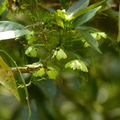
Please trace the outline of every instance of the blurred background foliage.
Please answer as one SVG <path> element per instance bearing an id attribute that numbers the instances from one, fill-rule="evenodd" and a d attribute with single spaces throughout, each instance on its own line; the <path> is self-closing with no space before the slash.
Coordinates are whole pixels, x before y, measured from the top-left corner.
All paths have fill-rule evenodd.
<path id="1" fill-rule="evenodd" d="M 82 56 L 86 57 L 90 64 L 89 73 L 84 75 L 86 79 L 79 77 L 74 74 L 65 71 L 61 71 L 61 78 L 63 79 L 58 79 L 54 81 L 50 79 L 36 82 L 30 86 L 28 88 L 32 113 L 30 120 L 120 120 L 120 89 L 119 91 L 120 85 L 120 67 L 119 62 L 120 64 L 119 53 L 119 43 L 116 42 L 118 33 L 118 10 L 119 0 L 107 0 L 106 4 L 104 4 L 102 10 L 96 14 L 96 16 L 86 23 L 87 26 L 91 26 L 96 28 L 104 32 L 108 35 L 108 39 L 104 39 L 99 42 L 100 46 L 100 50 L 101 50 L 103 54 L 101 54 L 93 50 L 82 52 L 78 50 L 78 54 L 82 54 Z M 28 111 L 27 112 L 27 107 L 23 98 L 22 103 L 18 103 L 16 99 L 13 96 L 13 95 L 0 85 L 0 120 L 26 120 Z M 0 42 L 0 47 L 7 51 L 12 58 L 16 61 L 19 66 L 23 66 L 25 64 L 24 60 L 26 59 L 22 56 L 22 52 L 21 46 L 19 42 L 12 40 L 4 41 Z M 24 16 L 20 13 L 16 13 L 12 14 L 13 13 L 8 10 L 3 11 L 5 12 L 1 12 L 1 6 L 0 9 L 0 21 L 7 20 L 14 21 L 26 25 L 30 23 L 28 15 Z M 40 1 L 44 7 L 51 10 L 55 10 L 60 8 L 60 0 L 40 0 Z M 31 76 L 27 74 L 22 74 L 26 80 L 30 82 Z M 77 0 L 66 0 L 68 6 Z M 20 90 L 20 94 L 25 99 L 24 90 Z M 90 4 L 91 4 L 96 2 L 100 0 L 90 0 Z M 80 48 L 79 44 L 75 44 L 74 47 L 78 49 Z M 28 59 L 31 64 L 34 59 L 28 58 Z M 19 80 L 19 75 L 15 75 L 16 79 Z M 0 6 L 4 1 L 5 0 L 0 0 Z M 15 4 L 19 6 L 19 0 Z M 2 55 L 7 59 L 7 56 L 0 53 Z M 5 61 L 9 64 L 10 61 Z"/>

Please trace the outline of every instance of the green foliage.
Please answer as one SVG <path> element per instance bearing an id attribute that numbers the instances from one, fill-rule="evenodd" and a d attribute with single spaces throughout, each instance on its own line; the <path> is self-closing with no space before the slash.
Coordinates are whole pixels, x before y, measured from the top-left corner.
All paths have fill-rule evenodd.
<path id="1" fill-rule="evenodd" d="M 0 24 L 0 42 L 4 42 L 4 40 L 13 39 L 19 38 L 18 41 L 22 46 L 23 44 L 24 57 L 28 56 L 28 57 L 33 60 L 30 61 L 30 67 L 26 61 L 24 63 L 25 68 L 23 70 L 29 72 L 33 78 L 31 81 L 34 83 L 34 82 L 39 81 L 45 79 L 53 79 L 57 80 L 62 78 L 60 73 L 64 71 L 68 72 L 68 69 L 72 69 L 74 73 L 81 74 L 80 78 L 85 77 L 81 75 L 89 72 L 87 66 L 86 66 L 84 60 L 86 60 L 87 59 L 84 54 L 86 50 L 92 48 L 100 53 L 98 41 L 96 41 L 102 38 L 106 38 L 106 34 L 103 32 L 99 32 L 98 30 L 84 26 L 86 22 L 90 20 L 96 13 L 101 7 L 100 5 L 104 2 L 106 1 L 104 0 L 96 3 L 89 6 L 89 0 L 79 0 L 72 5 L 67 9 L 65 1 L 62 0 L 60 1 L 64 9 L 62 10 L 59 9 L 55 11 L 50 11 L 42 7 L 41 4 L 37 3 L 37 0 L 35 0 L 35 5 L 32 6 L 33 2 L 32 0 L 26 3 L 23 0 L 18 2 L 20 4 L 17 6 L 18 10 L 22 10 L 22 14 L 24 14 L 24 10 L 29 13 L 27 17 L 29 18 L 29 23 L 27 20 L 27 26 L 24 26 L 15 22 L 7 21 L 1 21 Z M 34 60 L 37 65 L 42 64 L 42 66 L 36 67 L 33 63 Z M 16 67 L 17 70 L 21 75 L 22 69 L 21 72 L 18 67 Z M 29 102 L 28 93 L 26 98 L 29 106 Z M 82 51 L 81 54 L 78 54 L 77 50 Z M 83 42 L 85 43 L 85 47 L 84 48 Z M 76 47 L 74 47 L 74 44 L 76 44 Z M 25 82 L 23 79 L 23 83 L 25 84 Z M 29 113 L 30 111 L 30 106 L 29 108 Z M 3 82 L 3 78 L 1 78 L 2 80 Z M 88 47 L 89 45 L 89 48 L 85 48 Z M 28 85 L 24 86 L 25 87 Z"/>
<path id="2" fill-rule="evenodd" d="M 32 57 L 37 57 L 37 48 L 33 47 L 35 46 L 30 46 L 25 52 L 26 55 Z"/>
<path id="3" fill-rule="evenodd" d="M 33 76 L 38 77 L 38 76 L 43 77 L 41 76 L 45 75 L 46 71 L 45 72 L 45 68 L 40 68 L 38 71 L 34 71 L 33 74 Z"/>
<path id="4" fill-rule="evenodd" d="M 90 34 L 95 38 L 93 39 L 100 40 L 103 36 L 103 38 L 107 38 L 106 34 L 103 32 L 95 32 Z"/>
<path id="5" fill-rule="evenodd" d="M 58 60 L 65 59 L 67 58 L 67 56 L 65 52 L 60 48 L 56 48 L 56 50 L 55 50 L 53 55 L 52 58 L 56 57 Z"/>
<path id="6" fill-rule="evenodd" d="M 47 74 L 50 79 L 56 79 L 57 75 L 57 70 L 54 68 L 50 66 L 48 66 Z"/>
<path id="7" fill-rule="evenodd" d="M 7 0 L 2 3 L 2 7 L 0 7 L 0 15 L 8 8 L 6 7 L 8 3 L 8 1 Z M 1 0 L 0 4 L 2 2 Z"/>
<path id="8" fill-rule="evenodd" d="M 83 24 L 92 18 L 95 14 L 101 7 L 101 6 L 98 7 L 90 10 L 84 14 L 74 19 L 72 25 L 73 23 L 73 27 L 75 27 L 79 26 Z"/>
<path id="9" fill-rule="evenodd" d="M 31 32 L 31 34 L 26 34 L 25 36 L 28 41 L 28 44 L 32 44 L 36 39 L 36 38 L 33 34 L 35 33 Z"/>
<path id="10" fill-rule="evenodd" d="M 43 80 L 44 79 L 45 75 L 48 75 L 49 79 L 56 79 L 57 75 L 57 70 L 54 68 L 50 66 L 47 66 L 47 68 L 41 67 L 43 68 L 38 69 L 37 71 L 33 71 L 33 76 L 38 77 L 42 77 L 43 79 L 40 80 Z"/>
<path id="11" fill-rule="evenodd" d="M 84 72 L 88 72 L 88 70 L 86 66 L 83 61 L 79 60 L 73 60 L 69 62 L 65 65 L 65 69 L 66 68 L 68 67 L 73 69 L 73 70 L 77 69 L 83 71 Z"/>
<path id="12" fill-rule="evenodd" d="M 72 15 L 73 16 L 79 12 L 81 10 L 87 7 L 89 3 L 89 0 L 80 0 L 74 3 L 74 4 L 70 6 L 66 12 L 67 14 L 67 19 L 72 19 Z"/>
<path id="13" fill-rule="evenodd" d="M 72 16 L 68 17 L 70 20 L 78 17 L 83 14 L 96 7 L 100 5 L 107 0 L 103 0 L 99 2 L 98 2 L 87 7 L 83 9 L 78 11 L 74 14 Z"/>
<path id="14" fill-rule="evenodd" d="M 57 25 L 63 28 L 64 28 L 64 25 L 62 20 L 61 17 L 58 16 L 56 12 L 55 15 L 55 17 L 54 15 Z M 59 15 L 59 11 L 57 11 L 58 13 Z"/>
<path id="15" fill-rule="evenodd" d="M 81 30 L 81 33 L 84 39 L 96 50 L 101 53 L 101 51 L 99 50 L 97 41 L 93 38 L 89 32 L 84 31 L 82 32 Z"/>
<path id="16" fill-rule="evenodd" d="M 26 26 L 26 27 L 20 24 L 14 22 L 6 21 L 1 21 L 0 24 L 0 30 L 1 40 L 14 38 L 19 37 L 25 35 L 28 45 L 26 43 L 27 49 L 25 50 L 25 54 L 30 57 L 36 57 L 40 59 L 39 63 L 41 60 L 46 67 L 47 65 L 48 70 L 47 71 L 44 67 L 34 71 L 32 75 L 36 77 L 38 76 L 42 77 L 45 74 L 47 74 L 49 78 L 54 79 L 57 77 L 57 72 L 56 70 L 52 68 L 48 68 L 49 64 L 53 64 L 56 59 L 52 59 L 57 57 L 57 60 L 65 59 L 67 59 L 63 62 L 60 62 L 60 66 L 66 64 L 64 68 L 72 68 L 73 70 L 77 69 L 82 71 L 84 72 L 88 72 L 88 70 L 83 61 L 79 60 L 67 61 L 67 64 L 66 61 L 70 55 L 69 53 L 74 52 L 72 51 L 68 51 L 67 55 L 64 49 L 65 49 L 73 44 L 73 41 L 84 41 L 86 45 L 84 46 L 89 46 L 93 47 L 96 51 L 101 52 L 98 47 L 97 39 L 101 39 L 101 35 L 105 38 L 105 33 L 100 33 L 95 36 L 96 32 L 97 34 L 98 32 L 94 30 L 90 31 L 87 27 L 83 29 L 82 30 L 83 26 L 80 25 L 82 25 L 93 17 L 97 11 L 101 8 L 100 4 L 104 2 L 104 0 L 89 6 L 88 7 L 89 1 L 90 0 L 80 0 L 71 5 L 67 10 L 59 10 L 52 12 L 45 11 L 44 9 L 39 12 L 36 17 L 33 13 L 30 13 L 30 17 L 35 19 L 36 23 Z M 74 59 L 79 59 L 79 56 L 75 55 L 74 57 L 71 55 Z M 65 2 L 61 1 L 61 3 L 65 9 Z M 10 33 L 10 35 L 5 36 L 6 33 Z M 49 62 L 48 66 L 45 61 L 49 61 Z M 29 28 L 31 28 L 33 32 L 30 32 Z M 41 19 L 36 19 L 39 18 Z M 56 65 L 57 67 L 57 62 Z"/>

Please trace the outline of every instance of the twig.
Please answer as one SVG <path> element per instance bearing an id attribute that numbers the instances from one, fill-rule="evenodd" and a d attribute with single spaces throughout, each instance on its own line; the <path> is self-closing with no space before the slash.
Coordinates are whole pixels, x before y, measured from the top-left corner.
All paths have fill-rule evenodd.
<path id="1" fill-rule="evenodd" d="M 19 71 L 22 73 L 29 73 L 34 70 L 40 68 L 44 67 L 43 66 L 43 64 L 39 64 L 35 65 L 26 65 L 25 67 L 21 67 L 15 68 L 17 67 L 11 68 L 11 69 L 13 73 L 19 73 Z M 19 70 L 18 71 L 18 69 L 19 69 Z"/>

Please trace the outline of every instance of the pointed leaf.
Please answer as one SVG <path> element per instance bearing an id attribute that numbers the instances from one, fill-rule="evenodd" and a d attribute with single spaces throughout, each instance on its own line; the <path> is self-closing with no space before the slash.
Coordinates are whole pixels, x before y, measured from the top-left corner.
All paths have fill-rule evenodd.
<path id="1" fill-rule="evenodd" d="M 18 101 L 20 100 L 19 95 L 17 90 L 17 86 L 12 72 L 11 70 L 3 60 L 0 56 L 0 83 L 7 89 L 16 97 Z"/>
<path id="2" fill-rule="evenodd" d="M 31 33 L 30 31 L 25 28 L 25 26 L 21 25 L 21 24 L 9 21 L 1 21 L 0 24 L 0 40 L 12 39 L 13 38 L 19 37 L 23 35 L 25 35 Z"/>
<path id="3" fill-rule="evenodd" d="M 89 3 L 89 0 L 80 0 L 76 2 L 68 8 L 67 12 L 68 18 L 69 18 L 80 11 L 81 10 L 87 7 Z"/>
<path id="4" fill-rule="evenodd" d="M 82 35 L 85 40 L 97 51 L 101 53 L 101 51 L 99 50 L 97 41 L 93 38 L 89 32 L 84 31 L 80 33 L 82 34 Z"/>
<path id="5" fill-rule="evenodd" d="M 100 1 L 87 7 L 88 8 L 85 8 L 77 12 L 70 17 L 69 16 L 69 20 L 71 20 L 78 17 L 79 16 L 87 12 L 92 9 L 97 7 L 102 4 L 102 3 L 106 1 L 107 0 L 103 0 L 101 1 Z"/>
<path id="6" fill-rule="evenodd" d="M 100 6 L 96 8 L 95 8 L 91 10 L 90 10 L 84 14 L 80 16 L 73 20 L 72 25 L 73 23 L 73 27 L 76 27 L 83 24 L 93 17 L 97 11 L 102 7 Z"/>

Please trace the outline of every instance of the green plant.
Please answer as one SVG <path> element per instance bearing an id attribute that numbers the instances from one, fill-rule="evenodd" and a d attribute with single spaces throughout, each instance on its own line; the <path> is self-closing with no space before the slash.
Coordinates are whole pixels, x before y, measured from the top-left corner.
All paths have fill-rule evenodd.
<path id="1" fill-rule="evenodd" d="M 39 60 L 31 64 L 27 64 L 26 63 L 24 67 L 18 67 L 15 62 L 15 67 L 10 69 L 14 72 L 13 73 L 17 72 L 21 74 L 23 71 L 27 73 L 32 73 L 33 77 L 39 77 L 41 78 L 37 80 L 54 79 L 61 76 L 60 75 L 61 71 L 65 70 L 68 71 L 72 69 L 77 73 L 79 73 L 79 69 L 81 72 L 85 72 L 87 73 L 89 71 L 87 66 L 86 65 L 87 63 L 83 57 L 77 54 L 76 50 L 74 50 L 73 44 L 78 43 L 80 44 L 80 48 L 79 49 L 84 52 L 87 49 L 92 49 L 92 48 L 100 53 L 102 53 L 101 52 L 98 47 L 99 46 L 98 41 L 102 38 L 100 37 L 106 38 L 106 34 L 95 29 L 84 25 L 87 21 L 91 19 L 101 7 L 101 4 L 106 1 L 104 0 L 96 3 L 89 6 L 89 0 L 80 0 L 76 2 L 67 9 L 53 11 L 48 11 L 48 10 L 41 7 L 37 0 L 35 0 L 36 5 L 34 11 L 32 8 L 30 9 L 32 1 L 30 0 L 28 4 L 23 1 L 19 2 L 19 6 L 16 7 L 15 11 L 22 11 L 22 14 L 24 10 L 29 11 L 30 24 L 26 26 L 24 26 L 15 22 L 7 21 L 0 21 L 0 40 L 2 41 L 10 39 L 15 39 L 23 45 L 24 43 L 24 55 L 29 57 L 36 58 Z M 1 82 L 8 77 L 6 73 L 6 76 L 2 76 L 0 79 Z M 61 0 L 61 4 L 64 9 L 66 5 L 64 1 L 64 0 Z M 3 74 L 5 68 L 3 67 L 1 68 L 0 68 Z M 9 7 L 14 11 L 11 4 L 9 2 Z M 27 84 L 23 81 L 24 86 L 26 89 Z M 6 88 L 8 83 L 4 84 Z M 40 7 L 38 11 L 37 7 Z M 18 85 L 18 88 L 22 87 Z M 2 59 L 1 57 L 1 61 L 3 61 Z M 11 92 L 12 88 L 10 88 Z M 18 90 L 14 90 L 15 92 Z M 26 90 L 26 94 L 27 96 L 27 92 Z M 13 58 L 12 61 L 14 62 Z M 0 51 L 3 52 L 3 50 Z M 2 66 L 1 62 L 0 63 Z"/>

